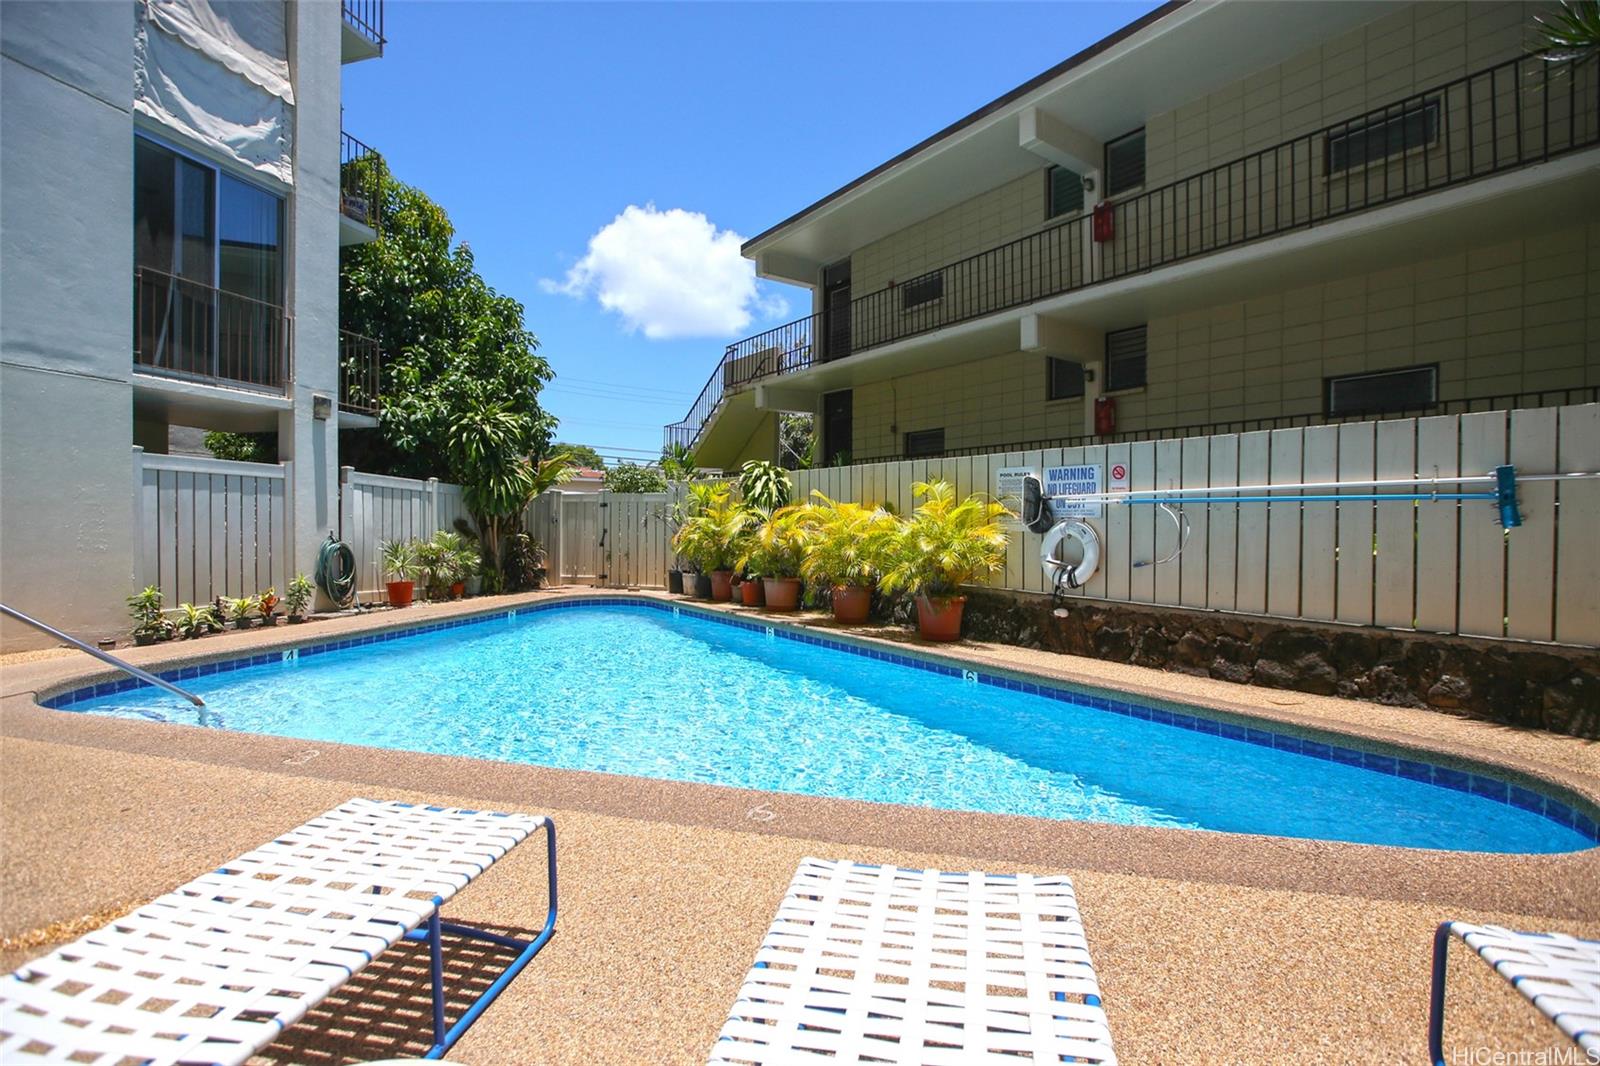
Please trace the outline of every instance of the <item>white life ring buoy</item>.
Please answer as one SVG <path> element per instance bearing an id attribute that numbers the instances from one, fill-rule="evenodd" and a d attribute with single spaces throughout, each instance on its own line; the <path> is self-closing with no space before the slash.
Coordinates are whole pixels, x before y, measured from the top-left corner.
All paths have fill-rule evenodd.
<path id="1" fill-rule="evenodd" d="M 1070 589 L 1080 588 L 1092 578 L 1098 567 L 1100 552 L 1100 541 L 1094 528 L 1081 520 L 1071 519 L 1059 522 L 1043 535 L 1040 551 L 1041 564 L 1046 578 L 1052 588 L 1057 589 L 1063 586 Z M 1057 553 L 1061 543 L 1070 537 L 1080 545 L 1081 559 L 1076 563 L 1068 562 Z"/>

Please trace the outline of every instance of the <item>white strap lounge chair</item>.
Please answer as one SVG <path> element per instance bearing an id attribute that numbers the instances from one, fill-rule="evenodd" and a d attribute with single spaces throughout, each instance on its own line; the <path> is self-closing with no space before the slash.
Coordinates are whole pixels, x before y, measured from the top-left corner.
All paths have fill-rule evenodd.
<path id="1" fill-rule="evenodd" d="M 242 1063 L 401 938 L 428 943 L 431 955 L 433 1010 L 431 1059 L 441 1057 L 553 935 L 556 912 L 555 832 L 550 820 L 538 817 L 355 799 L 0 979 L 0 1063 L 39 1060 L 103 1064 Z M 534 940 L 524 941 L 440 921 L 439 907 L 540 827 L 546 831 L 549 905 L 544 927 Z M 446 1026 L 440 932 L 493 942 L 519 952 L 515 960 L 454 1024 Z"/>
<path id="2" fill-rule="evenodd" d="M 1441 1066 L 1445 1063 L 1442 1045 L 1447 953 L 1451 937 L 1459 938 L 1592 1058 L 1600 1058 L 1600 941 L 1583 939 L 1563 934 L 1518 932 L 1495 926 L 1446 921 L 1435 932 L 1428 1039 L 1431 1061 Z"/>
<path id="3" fill-rule="evenodd" d="M 806 858 L 800 865 L 709 1058 L 712 1064 L 772 1064 L 813 1061 L 927 1064 L 937 1066 L 1026 1061 L 1116 1063 L 1071 881 L 1066 877 L 923 871 Z"/>

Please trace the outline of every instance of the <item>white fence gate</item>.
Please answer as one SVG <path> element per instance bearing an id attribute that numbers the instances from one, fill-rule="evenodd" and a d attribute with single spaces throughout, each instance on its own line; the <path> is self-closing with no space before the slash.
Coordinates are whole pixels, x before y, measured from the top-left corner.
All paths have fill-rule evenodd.
<path id="1" fill-rule="evenodd" d="M 168 608 L 183 603 L 207 603 L 219 596 L 242 597 L 273 587 L 281 594 L 292 572 L 289 484 L 291 465 L 247 463 L 195 457 L 149 454 L 136 445 L 132 450 L 134 524 L 140 588 L 151 584 L 161 589 Z"/>
<path id="2" fill-rule="evenodd" d="M 1178 546 L 1175 523 L 1150 506 L 1108 506 L 1103 519 L 1088 519 L 1102 538 L 1101 568 L 1076 596 L 1445 633 L 1586 645 L 1600 644 L 1600 479 L 1518 484 L 1524 525 L 1505 534 L 1493 505 L 1482 501 L 1236 503 L 1186 506 L 1193 533 L 1178 558 L 1160 564 Z M 1126 467 L 1132 491 L 1482 474 L 1509 462 L 1522 474 L 1600 471 L 1600 404 L 1274 430 L 1172 440 L 897 462 L 804 471 L 795 474 L 797 499 L 817 488 L 833 499 L 889 504 L 905 515 L 915 506 L 911 484 L 936 479 L 952 481 L 959 493 L 995 493 L 999 469 L 1087 464 Z M 1013 533 L 1005 569 L 990 584 L 1030 592 L 1051 592 L 1039 562 L 1040 536 L 1019 529 Z M 1341 494 L 1372 492 L 1355 486 Z"/>
<path id="3" fill-rule="evenodd" d="M 398 540 L 425 540 L 441 529 L 453 529 L 456 518 L 470 519 L 460 486 L 431 479 L 426 481 L 363 473 L 347 467 L 341 469 L 340 514 L 340 536 L 355 554 L 358 596 L 381 595 L 386 577 L 381 571 L 380 554 L 383 543 Z"/>
<path id="4" fill-rule="evenodd" d="M 557 489 L 539 496 L 530 510 L 527 526 L 546 548 L 549 580 L 552 585 L 583 585 L 597 587 L 662 587 L 672 561 L 670 513 L 681 487 L 666 493 L 634 494 L 564 492 Z"/>

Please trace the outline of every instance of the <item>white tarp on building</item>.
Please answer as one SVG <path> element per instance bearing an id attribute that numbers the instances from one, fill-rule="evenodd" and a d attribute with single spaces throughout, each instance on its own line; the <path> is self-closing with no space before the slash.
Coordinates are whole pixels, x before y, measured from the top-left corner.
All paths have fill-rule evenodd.
<path id="1" fill-rule="evenodd" d="M 135 109 L 144 115 L 256 171 L 292 184 L 293 94 L 287 57 L 286 4 L 268 0 L 136 0 L 135 59 Z"/>

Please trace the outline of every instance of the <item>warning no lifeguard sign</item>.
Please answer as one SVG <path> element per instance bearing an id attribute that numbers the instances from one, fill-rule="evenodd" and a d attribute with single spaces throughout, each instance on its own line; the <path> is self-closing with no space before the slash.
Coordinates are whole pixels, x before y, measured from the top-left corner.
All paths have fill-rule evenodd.
<path id="1" fill-rule="evenodd" d="M 1075 501 L 1073 497 L 1097 496 L 1103 493 L 1103 467 L 1099 465 L 1072 465 L 1046 468 L 1043 487 L 1045 495 L 1051 498 L 1053 512 L 1057 518 L 1102 518 L 1104 511 L 1103 504 L 1097 502 Z"/>

